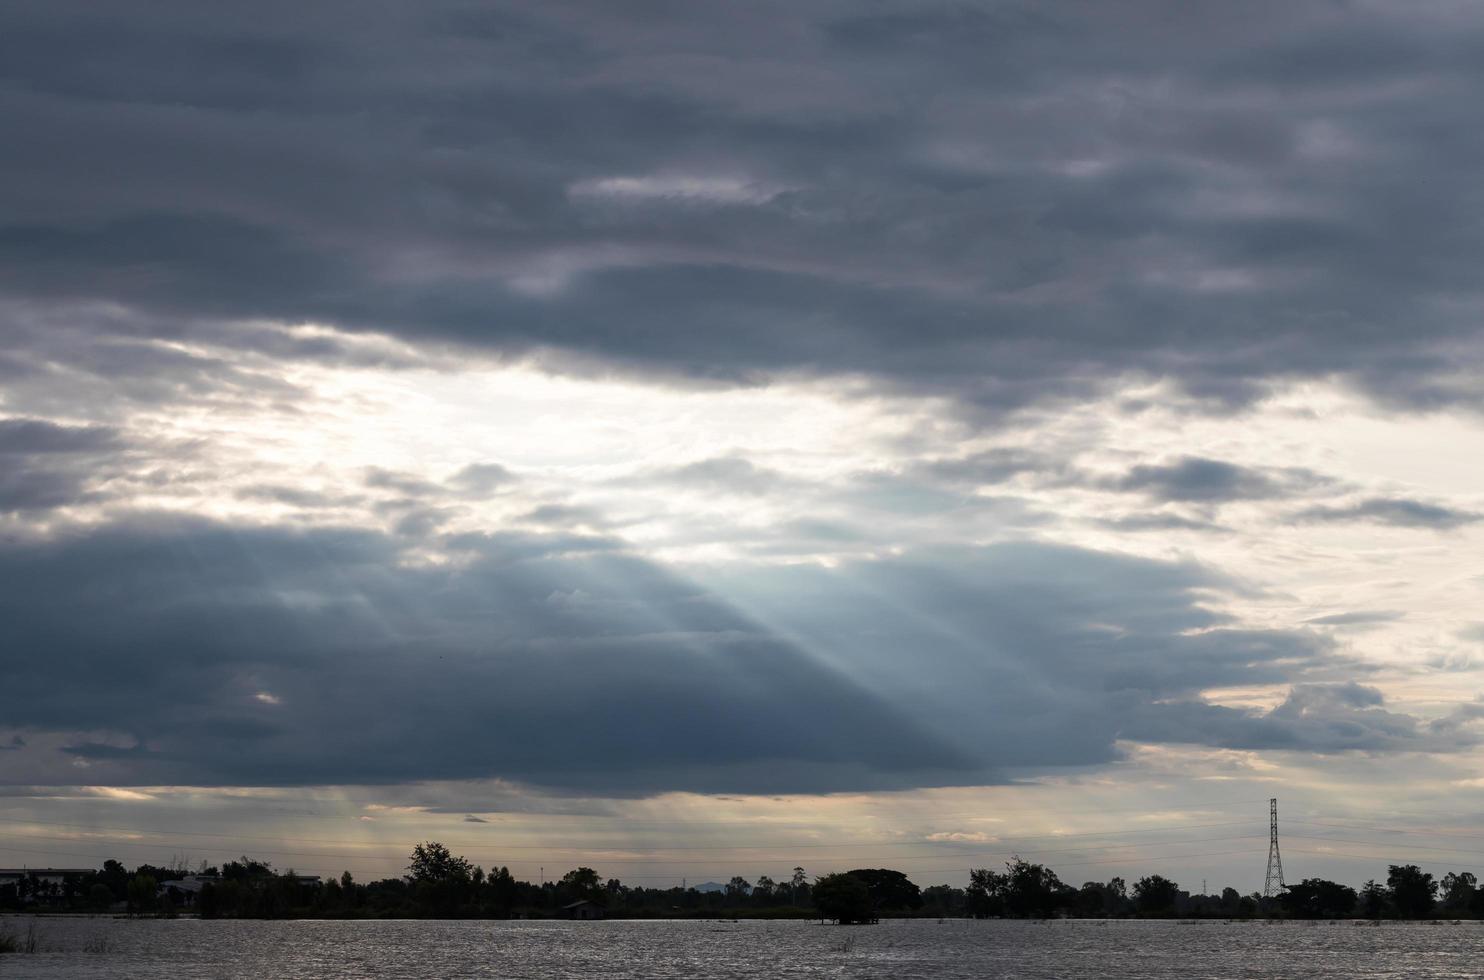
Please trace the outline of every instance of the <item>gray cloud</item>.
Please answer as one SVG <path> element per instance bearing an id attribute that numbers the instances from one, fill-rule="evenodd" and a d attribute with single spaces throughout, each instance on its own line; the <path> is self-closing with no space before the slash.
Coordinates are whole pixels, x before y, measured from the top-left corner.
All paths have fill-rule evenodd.
<path id="1" fill-rule="evenodd" d="M 655 481 L 681 487 L 726 494 L 759 495 L 790 485 L 793 481 L 778 471 L 760 466 L 741 456 L 729 455 L 705 459 L 660 471 L 647 473 L 643 478 L 644 482 Z"/>
<path id="2" fill-rule="evenodd" d="M 1287 496 L 1320 486 L 1327 482 L 1323 477 L 1305 469 L 1258 469 L 1202 457 L 1185 457 L 1168 464 L 1144 464 L 1135 466 L 1123 476 L 1107 484 L 1112 489 L 1145 493 L 1155 499 L 1184 502 L 1215 503 L 1239 500 L 1268 499 Z"/>
<path id="3" fill-rule="evenodd" d="M 23 305 L 123 308 L 149 336 L 189 336 L 231 319 L 307 321 L 542 358 L 548 363 L 742 384 L 778 375 L 861 373 L 993 411 L 1093 390 L 1115 375 L 1170 376 L 1210 408 L 1245 402 L 1275 379 L 1340 376 L 1397 405 L 1479 401 L 1454 368 L 1480 363 L 1478 328 L 1466 299 L 1478 290 L 1479 217 L 1456 203 L 1473 183 L 1479 149 L 1468 125 L 1481 70 L 1474 51 L 1484 17 L 1469 8 L 1264 4 L 1240 17 L 1216 4 L 1170 12 L 1160 3 L 1097 7 L 792 4 L 667 6 L 640 18 L 602 4 L 554 3 L 478 12 L 461 3 L 275 5 L 271 18 L 175 2 L 127 12 L 73 0 L 13 3 L 0 47 L 0 118 L 15 138 L 0 148 L 0 292 Z M 259 334 L 239 342 L 270 344 L 276 356 L 342 356 Z M 94 350 L 120 338 L 121 320 L 93 319 Z M 43 370 L 23 355 L 0 371 Z"/>
<path id="4" fill-rule="evenodd" d="M 1177 530 L 1219 532 L 1228 530 L 1220 525 L 1207 521 L 1195 519 L 1176 514 L 1161 512 L 1142 514 L 1134 514 L 1105 520 L 1101 524 L 1115 530 L 1125 532 L 1153 532 Z"/>
<path id="5" fill-rule="evenodd" d="M 306 509 L 333 508 L 361 503 L 364 498 L 354 495 L 347 495 L 274 484 L 257 484 L 240 489 L 235 495 L 240 499 L 276 503 Z"/>
<path id="6" fill-rule="evenodd" d="M 928 478 L 948 483 L 974 485 L 991 485 L 1005 482 L 1023 473 L 1043 474 L 1049 471 L 1058 471 L 1065 467 L 1064 462 L 1035 451 L 1021 448 L 995 448 L 964 457 L 933 460 L 918 468 L 920 473 Z"/>
<path id="7" fill-rule="evenodd" d="M 1352 504 L 1340 506 L 1317 506 L 1305 509 L 1293 516 L 1300 522 L 1361 522 L 1411 528 L 1430 528 L 1438 530 L 1449 530 L 1479 521 L 1484 515 L 1407 498 L 1370 498 Z"/>
<path id="8" fill-rule="evenodd" d="M 1293 750 L 1324 753 L 1352 751 L 1400 751 L 1451 752 L 1479 745 L 1481 736 L 1470 726 L 1481 715 L 1475 711 L 1458 712 L 1427 724 L 1412 716 L 1387 710 L 1383 694 L 1376 688 L 1348 682 L 1294 685 L 1286 699 L 1269 712 L 1253 712 L 1191 702 L 1155 705 L 1138 715 L 1129 729 L 1131 737 L 1161 741 L 1197 741 L 1180 732 L 1200 731 L 1202 744 L 1249 750 Z"/>
<path id="9" fill-rule="evenodd" d="M 898 702 L 932 720 L 938 730 L 982 751 L 1007 768 L 1099 763 L 1115 758 L 1118 738 L 1251 748 L 1282 746 L 1316 752 L 1413 748 L 1447 752 L 1449 743 L 1430 736 L 1416 719 L 1380 709 L 1354 720 L 1370 727 L 1343 737 L 1326 729 L 1321 717 L 1348 689 L 1322 696 L 1326 675 L 1364 675 L 1366 667 L 1340 654 L 1331 640 L 1310 631 L 1233 629 L 1199 597 L 1238 588 L 1207 569 L 1038 545 L 1006 545 L 985 549 L 843 564 L 834 572 L 792 569 L 760 575 L 723 573 L 719 588 L 763 621 L 780 625 L 803 646 L 835 662 L 847 663 L 873 687 L 892 689 Z M 1202 693 L 1215 687 L 1291 685 L 1290 707 L 1272 717 L 1206 703 Z"/>
<path id="10" fill-rule="evenodd" d="M 114 448 L 119 442 L 119 433 L 111 427 L 88 425 L 64 425 L 45 420 L 28 418 L 0 418 L 0 456 L 67 454 L 83 452 L 95 452 Z"/>
<path id="11" fill-rule="evenodd" d="M 839 672 L 819 665 L 715 599 L 598 539 L 550 536 L 467 535 L 447 542 L 460 556 L 458 570 L 404 567 L 392 540 L 367 532 L 252 530 L 170 520 L 2 550 L 7 649 L 48 652 L 20 657 L 7 687 L 29 704 L 6 719 L 20 729 L 104 733 L 75 739 L 66 753 L 89 767 L 71 771 L 60 756 L 51 778 L 265 784 L 460 779 L 487 775 L 622 794 L 663 789 L 829 789 L 910 784 L 932 771 L 953 782 L 984 770 Z M 142 713 L 131 707 L 145 700 L 169 709 Z"/>
<path id="12" fill-rule="evenodd" d="M 1309 625 L 1346 626 L 1369 626 L 1398 621 L 1406 617 L 1406 612 L 1386 610 L 1362 610 L 1326 615 L 1305 620 Z"/>
<path id="13" fill-rule="evenodd" d="M 443 488 L 438 484 L 409 473 L 395 471 L 373 466 L 366 469 L 365 486 L 375 489 L 388 490 L 409 498 L 441 495 Z"/>
<path id="14" fill-rule="evenodd" d="M 97 497 L 91 487 L 93 470 L 99 461 L 126 446 L 118 430 L 111 427 L 88 425 L 65 425 L 34 418 L 0 418 L 0 514 L 38 511 L 80 503 Z"/>
<path id="15" fill-rule="evenodd" d="M 690 585 L 594 536 L 493 534 L 445 538 L 452 562 L 422 566 L 404 560 L 394 539 L 364 531 L 249 529 L 161 518 L 0 547 L 0 574 L 13 584 L 0 599 L 7 648 L 22 651 L 8 674 L 12 730 L 72 735 L 66 749 L 22 748 L 27 782 L 263 784 L 366 783 L 493 777 L 620 796 L 664 790 L 795 792 L 992 782 L 1010 772 L 1108 761 L 1119 738 L 1258 745 L 1283 721 L 1288 745 L 1320 751 L 1405 747 L 1412 720 L 1307 681 L 1345 663 L 1325 639 L 1306 632 L 1235 630 L 1199 598 L 1231 586 L 1210 570 L 1033 544 L 918 554 L 900 559 L 763 570 L 730 565 Z M 1290 707 L 1268 719 L 1204 705 L 1200 693 L 1210 687 L 1295 683 Z M 1341 698 L 1374 733 L 1383 721 L 1394 729 L 1386 738 L 1325 734 L 1313 720 Z M 138 712 L 143 701 L 169 710 Z"/>
<path id="16" fill-rule="evenodd" d="M 497 463 L 486 462 L 468 465 L 450 478 L 449 483 L 467 496 L 478 497 L 486 496 L 501 488 L 516 482 L 517 478 L 509 469 Z"/>

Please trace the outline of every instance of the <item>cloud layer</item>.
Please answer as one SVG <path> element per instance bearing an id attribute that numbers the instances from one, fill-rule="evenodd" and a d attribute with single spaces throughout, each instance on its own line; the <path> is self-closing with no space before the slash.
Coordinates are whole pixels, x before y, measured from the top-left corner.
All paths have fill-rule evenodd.
<path id="1" fill-rule="evenodd" d="M 1474 739 L 1465 725 L 1441 740 L 1413 718 L 1384 710 L 1379 690 L 1320 682 L 1340 666 L 1327 639 L 1304 632 L 1233 629 L 1199 600 L 1232 586 L 1199 566 L 1118 558 L 1078 549 L 1026 543 L 822 569 L 727 566 L 704 584 L 690 584 L 599 537 L 467 534 L 442 541 L 444 561 L 420 564 L 391 537 L 355 530 L 300 532 L 160 518 L 0 549 L 6 648 L 22 653 L 8 669 L 8 725 L 54 737 L 14 743 L 6 778 L 24 783 L 274 785 L 497 778 L 595 794 L 628 795 L 666 791 L 815 792 L 997 782 L 1014 772 L 1109 762 L 1119 739 L 1316 751 L 1462 748 Z M 1289 700 L 1267 714 L 1217 707 L 1202 696 L 1209 688 L 1294 684 Z"/>
<path id="2" fill-rule="evenodd" d="M 1091 390 L 1123 376 L 1172 377 L 1212 407 L 1242 403 L 1275 379 L 1341 376 L 1382 399 L 1415 407 L 1477 400 L 1478 214 L 1466 205 L 1479 158 L 1468 124 L 1479 80 L 1480 14 L 1458 4 L 1262 4 L 1257 8 L 1151 3 L 1052 10 L 1038 4 L 662 4 L 639 11 L 569 2 L 486 9 L 459 2 L 287 5 L 254 14 L 173 2 L 141 10 L 50 0 L 12 5 L 0 49 L 0 118 L 16 137 L 0 148 L 0 290 L 17 302 L 133 311 L 145 333 L 178 338 L 219 320 L 311 321 L 546 358 L 548 363 L 739 383 L 782 374 L 862 374 L 992 411 Z"/>

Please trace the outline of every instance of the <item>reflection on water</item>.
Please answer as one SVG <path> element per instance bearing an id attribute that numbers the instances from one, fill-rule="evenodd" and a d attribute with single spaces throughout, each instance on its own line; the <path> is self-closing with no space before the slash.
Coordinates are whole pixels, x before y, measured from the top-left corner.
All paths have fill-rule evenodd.
<path id="1" fill-rule="evenodd" d="M 42 919 L 40 954 L 0 956 L 0 976 L 8 978 L 383 978 L 438 977 L 644 978 L 701 977 L 771 980 L 790 977 L 975 978 L 1249 978 L 1475 977 L 1484 961 L 1484 923 L 1328 923 L 1073 921 L 1033 922 L 887 921 L 877 926 L 845 928 L 798 921 L 737 922 L 239 921 L 80 919 Z M 0 919 L 0 928 L 24 933 L 28 919 Z"/>

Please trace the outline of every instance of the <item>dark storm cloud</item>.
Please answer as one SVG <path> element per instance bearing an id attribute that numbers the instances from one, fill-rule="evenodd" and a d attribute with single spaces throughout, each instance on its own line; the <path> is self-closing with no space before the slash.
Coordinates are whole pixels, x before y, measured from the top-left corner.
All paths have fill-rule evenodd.
<path id="1" fill-rule="evenodd" d="M 614 4 L 319 3 L 101 5 L 74 0 L 10 3 L 0 41 L 0 122 L 0 292 L 42 306 L 102 301 L 146 320 L 157 334 L 191 334 L 219 318 L 315 321 L 514 353 L 544 351 L 568 364 L 744 383 L 777 374 L 860 372 L 996 409 L 1087 391 L 1114 374 L 1169 375 L 1213 407 L 1250 399 L 1274 378 L 1340 375 L 1395 403 L 1425 406 L 1478 399 L 1452 368 L 1477 364 L 1480 219 L 1468 200 L 1484 145 L 1470 121 L 1484 63 L 1484 15 L 1466 6 L 1302 3 L 1089 5 L 888 3 Z"/>
<path id="2" fill-rule="evenodd" d="M 94 464 L 126 444 L 119 432 L 111 427 L 91 425 L 65 425 L 32 418 L 0 418 L 0 514 L 39 511 L 83 502 L 97 495 L 90 487 Z"/>
<path id="3" fill-rule="evenodd" d="M 25 418 L 0 419 L 0 457 L 12 457 L 18 455 L 47 455 L 98 451 L 112 448 L 120 442 L 118 432 L 110 427 L 89 425 L 63 425 L 44 420 Z"/>
<path id="4" fill-rule="evenodd" d="M 564 536 L 467 535 L 452 541 L 457 567 L 407 567 L 389 538 L 353 530 L 306 533 L 163 521 L 5 549 L 0 556 L 5 647 L 19 653 L 7 668 L 7 691 L 26 705 L 6 714 L 7 724 L 26 730 L 108 732 L 74 741 L 67 753 L 89 768 L 56 770 L 55 778 L 267 784 L 457 779 L 488 775 L 623 794 L 668 789 L 830 789 L 911 784 L 931 771 L 983 774 L 983 769 L 838 671 L 819 665 L 715 599 L 599 539 Z"/>
<path id="5" fill-rule="evenodd" d="M 1300 511 L 1294 519 L 1304 522 L 1355 522 L 1379 524 L 1409 528 L 1430 528 L 1438 530 L 1450 530 L 1479 521 L 1484 515 L 1407 498 L 1370 498 L 1353 504 L 1340 506 L 1317 506 Z"/>
<path id="6" fill-rule="evenodd" d="M 1309 631 L 1236 629 L 1202 603 L 1203 597 L 1233 591 L 1238 586 L 1199 566 L 1145 561 L 1081 550 L 1028 544 L 909 556 L 903 560 L 844 563 L 835 571 L 795 568 L 758 574 L 724 572 L 713 585 L 830 662 L 846 663 L 872 686 L 893 690 L 898 703 L 927 719 L 942 733 L 1010 768 L 1093 763 L 1113 759 L 1118 738 L 1250 748 L 1271 747 L 1283 728 L 1283 747 L 1317 752 L 1406 748 L 1445 751 L 1452 747 L 1412 718 L 1372 704 L 1357 709 L 1354 692 L 1317 683 L 1335 669 L 1353 675 L 1367 669 L 1339 653 L 1331 640 Z M 1201 695 L 1212 688 L 1291 684 L 1289 706 L 1271 719 L 1264 713 L 1213 706 Z M 1348 727 L 1343 735 L 1326 729 L 1326 718 Z"/>
<path id="7" fill-rule="evenodd" d="M 1271 722 L 1205 706 L 1199 694 L 1209 687 L 1300 682 L 1342 661 L 1327 641 L 1305 632 L 1235 630 L 1200 602 L 1231 586 L 1208 570 L 1027 543 L 846 564 L 839 569 L 727 570 L 702 586 L 688 584 L 594 536 L 468 534 L 443 540 L 449 562 L 411 563 L 391 538 L 365 531 L 248 529 L 163 518 L 0 548 L 0 616 L 7 650 L 8 727 L 49 737 L 19 749 L 29 781 L 69 782 L 254 784 L 367 783 L 495 777 L 608 795 L 665 791 L 813 792 L 995 781 L 1008 769 L 1090 764 L 1114 758 L 1116 739 L 1135 736 L 1210 744 L 1259 743 Z M 1319 750 L 1406 747 L 1408 718 L 1388 714 L 1397 729 L 1386 740 L 1333 739 L 1294 721 L 1288 746 Z M 1295 714 L 1311 719 L 1335 699 L 1329 695 Z M 72 732 L 65 752 L 37 746 Z"/>

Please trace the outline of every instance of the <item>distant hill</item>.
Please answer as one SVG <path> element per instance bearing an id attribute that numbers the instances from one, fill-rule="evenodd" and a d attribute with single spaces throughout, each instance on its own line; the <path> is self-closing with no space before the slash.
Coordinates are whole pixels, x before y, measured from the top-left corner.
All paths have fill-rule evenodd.
<path id="1" fill-rule="evenodd" d="M 692 886 L 690 887 L 699 892 L 708 893 L 725 891 L 725 885 L 715 882 L 710 881 Z"/>

